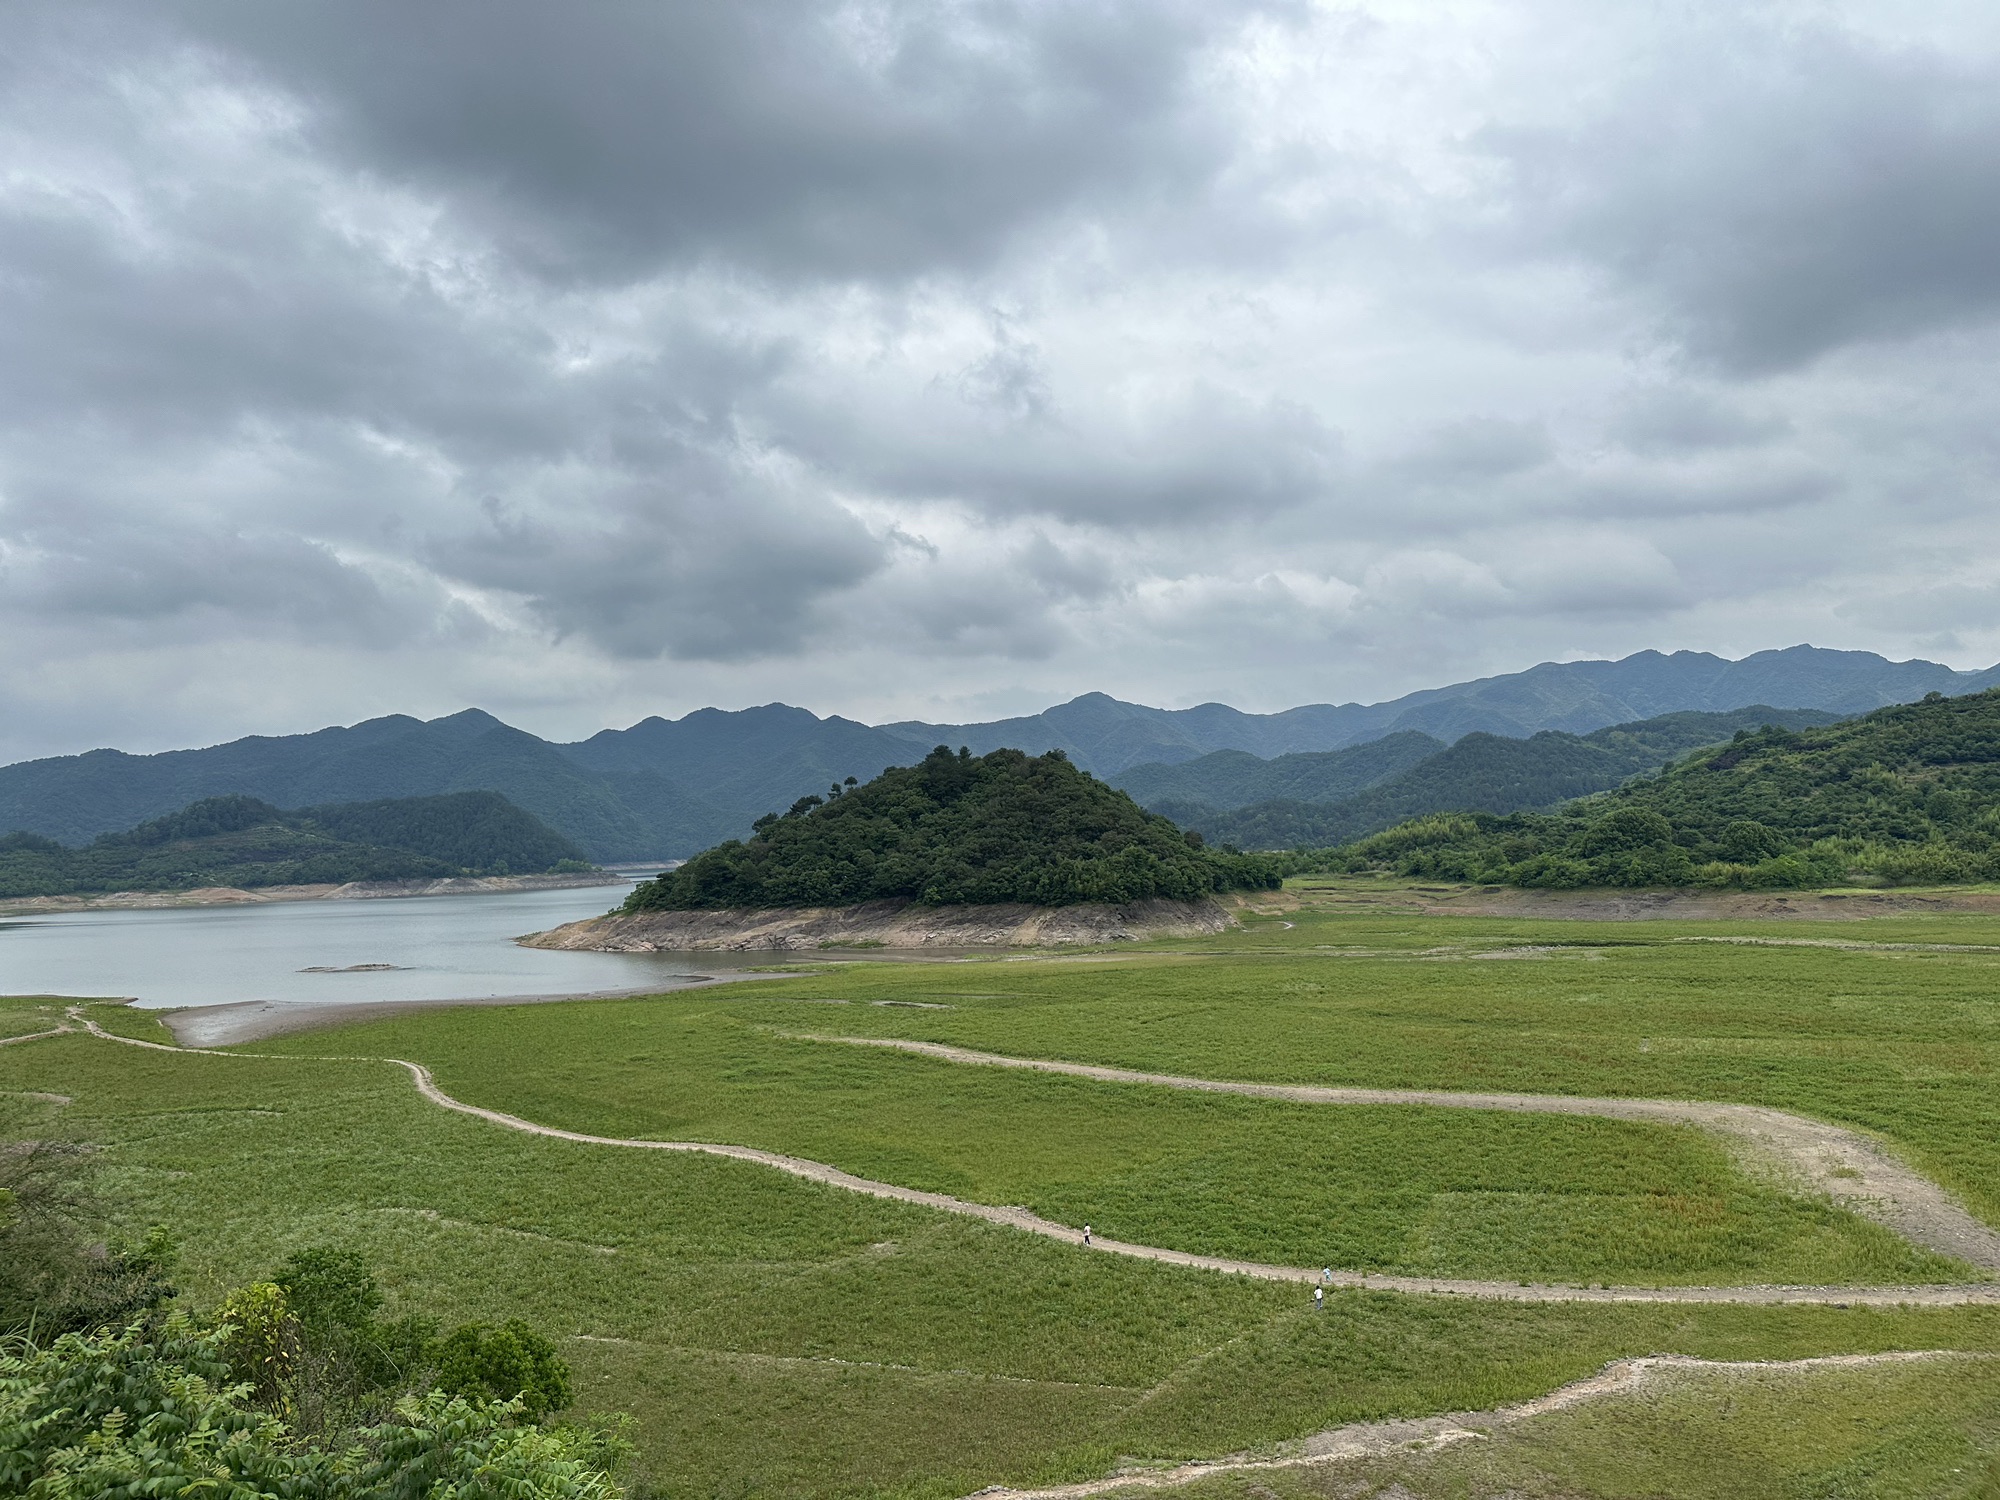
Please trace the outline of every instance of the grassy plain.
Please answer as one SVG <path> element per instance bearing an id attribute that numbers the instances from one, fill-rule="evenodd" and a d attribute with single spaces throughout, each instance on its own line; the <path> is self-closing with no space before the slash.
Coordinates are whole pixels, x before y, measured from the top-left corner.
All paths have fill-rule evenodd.
<path id="1" fill-rule="evenodd" d="M 1994 1224 L 2000 1217 L 2000 918 L 1973 916 L 1838 922 L 1564 922 L 1317 911 L 1307 903 L 1261 922 L 1183 956 L 998 960 L 946 970 L 862 965 L 818 977 L 793 992 L 853 1002 L 802 1022 L 768 1011 L 768 1024 L 790 1030 L 907 1037 L 994 1051 L 1218 1078 L 1387 1087 L 1478 1089 L 1733 1101 L 1780 1107 L 1880 1133 Z"/>
<path id="2" fill-rule="evenodd" d="M 1035 1204 L 1056 1217 L 1281 1249 L 1305 1221 L 1425 1268 L 1647 1265 L 1653 1280 L 1689 1279 L 1671 1258 L 1699 1253 L 1721 1281 L 1784 1263 L 1876 1275 L 1901 1250 L 1841 1214 L 1769 1195 L 1691 1133 L 1590 1121 L 1269 1105 L 973 1068 L 786 1038 L 781 1032 L 906 1035 L 1002 1051 L 1227 1077 L 1751 1099 L 1873 1127 L 1996 1218 L 1994 953 L 1744 947 L 1676 939 L 1735 935 L 2000 944 L 2000 921 L 1685 929 L 1302 911 L 1197 949 L 933 966 L 871 963 L 661 1000 L 445 1011 L 257 1045 L 292 1058 L 173 1056 L 72 1036 L 0 1049 L 0 1135 L 62 1134 L 102 1145 L 103 1180 L 127 1231 L 161 1219 L 182 1236 L 186 1294 L 203 1305 L 308 1243 L 349 1245 L 379 1265 L 393 1306 L 450 1321 L 521 1314 L 567 1340 L 587 1404 L 636 1412 L 642 1480 L 672 1495 L 962 1495 L 987 1484 L 1092 1477 L 1123 1455 L 1167 1459 L 1280 1443 L 1339 1422 L 1494 1406 L 1542 1393 L 1622 1355 L 1667 1351 L 1734 1360 L 1901 1348 L 2000 1349 L 2000 1310 L 1518 1305 L 1342 1292 L 1315 1316 L 1297 1288 L 1126 1261 L 791 1179 L 748 1164 L 529 1138 L 424 1104 L 399 1068 L 311 1053 L 412 1056 L 460 1097 L 590 1131 L 753 1140 L 914 1185 Z M 1588 1408 L 1561 1418 L 1570 1448 L 1535 1447 L 1512 1469 L 1381 1472 L 1413 1494 L 1702 1495 L 1700 1466 L 1604 1469 L 1646 1420 L 1695 1451 L 1748 1439 L 1733 1411 L 1693 1398 L 1594 1425 Z M 1884 1432 L 1875 1477 L 1818 1489 L 1809 1451 L 1759 1494 L 1932 1494 L 1939 1453 L 1987 1463 L 1996 1435 L 1982 1387 L 1916 1387 L 1870 1370 L 1826 1409 L 1864 1414 Z M 1845 1437 L 1822 1446 L 1828 1464 L 1863 1451 Z M 1591 942 L 1503 960 L 1471 954 Z M 1464 1459 L 1517 1453 L 1512 1435 Z M 1289 1497 L 1306 1478 L 1261 1479 Z"/>
<path id="3" fill-rule="evenodd" d="M 797 1038 L 781 1030 L 843 1027 L 850 1016 L 910 1015 L 898 1006 L 808 1004 L 782 995 L 822 984 L 737 987 L 645 1000 L 412 1016 L 288 1040 L 278 1050 L 407 1057 L 429 1065 L 448 1092 L 538 1121 L 603 1136 L 736 1142 L 824 1161 L 865 1176 L 994 1204 L 1023 1204 L 1048 1217 L 1137 1243 L 1294 1265 L 1323 1264 L 1445 1276 L 1667 1283 L 1957 1280 L 1967 1272 L 1851 1215 L 1749 1179 L 1718 1142 L 1697 1130 L 1606 1120 L 1390 1106 L 1309 1106 L 985 1068 Z M 1068 967 L 1061 977 L 1077 994 L 1096 995 L 1109 976 L 1099 967 Z M 851 976 L 868 993 L 881 971 Z"/>

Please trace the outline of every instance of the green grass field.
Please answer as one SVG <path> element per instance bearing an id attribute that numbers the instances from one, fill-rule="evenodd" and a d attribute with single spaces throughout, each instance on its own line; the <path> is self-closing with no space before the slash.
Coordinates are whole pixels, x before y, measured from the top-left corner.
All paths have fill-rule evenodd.
<path id="1" fill-rule="evenodd" d="M 1314 1107 L 999 1070 L 790 1038 L 772 1029 L 911 1013 L 938 1027 L 940 1013 L 796 1004 L 740 986 L 690 996 L 410 1017 L 294 1039 L 279 1050 L 406 1057 L 429 1064 L 447 1092 L 542 1122 L 599 1135 L 734 1142 L 822 1160 L 862 1175 L 993 1204 L 1024 1204 L 1051 1218 L 1143 1244 L 1294 1265 L 1323 1264 L 1442 1276 L 1664 1283 L 1956 1281 L 1969 1273 L 1847 1213 L 1794 1198 L 1745 1177 L 1715 1140 L 1696 1130 L 1616 1121 L 1393 1106 Z M 1112 975 L 1069 968 L 1065 978 L 1093 990 Z"/>
<path id="2" fill-rule="evenodd" d="M 1302 910 L 1210 943 L 1092 958 L 997 959 L 950 965 L 863 963 L 666 999 L 440 1011 L 258 1045 L 282 1058 L 171 1056 L 75 1036 L 0 1048 L 0 1134 L 91 1140 L 123 1229 L 165 1220 L 183 1237 L 185 1294 L 202 1306 L 308 1243 L 360 1249 L 379 1267 L 393 1306 L 450 1321 L 521 1314 L 564 1339 L 587 1405 L 637 1414 L 642 1484 L 674 1496 L 962 1495 L 986 1485 L 1094 1477 L 1124 1456 L 1167 1460 L 1284 1443 L 1338 1422 L 1494 1406 L 1540 1394 L 1620 1356 L 1664 1351 L 1735 1360 L 1919 1347 L 2000 1351 L 2000 1309 L 1537 1305 L 1341 1292 L 1316 1316 L 1299 1288 L 1118 1259 L 913 1207 L 860 1198 L 743 1163 L 530 1138 L 425 1104 L 397 1067 L 316 1054 L 398 1055 L 430 1063 L 456 1096 L 588 1132 L 740 1141 L 794 1152 L 901 1183 L 1035 1208 L 1121 1237 L 1276 1259 L 1495 1276 L 1657 1281 L 1880 1280 L 1956 1274 L 1870 1225 L 1748 1178 L 1699 1133 L 1615 1122 L 1403 1108 L 1298 1106 L 984 1069 L 792 1038 L 785 1033 L 911 1036 L 1009 1052 L 1223 1077 L 1747 1099 L 1869 1127 L 2000 1220 L 1995 954 L 1690 944 L 1683 937 L 1753 936 L 2000 944 L 2000 921 L 1742 926 L 1509 922 Z M 1378 1477 L 1413 1494 L 1715 1495 L 1692 1460 L 1646 1484 L 1609 1469 L 1634 1421 L 1720 1448 L 1751 1430 L 1699 1393 L 1613 1421 L 1582 1409 L 1552 1419 L 1566 1449 L 1527 1430 Z M 1921 1403 L 1903 1373 L 1870 1370 L 1838 1388 L 1884 1430 L 1875 1478 L 1812 1488 L 1855 1443 L 1771 1458 L 1775 1494 L 1945 1494 L 1938 1465 L 1980 1472 L 1995 1446 L 1990 1370 Z M 1507 958 L 1473 957 L 1552 942 L 1602 944 Z M 16 1004 L 0 1007 L 0 1035 L 35 1029 Z M 1289 1496 L 1329 1476 L 1259 1480 Z M 1779 1388 L 1771 1411 L 1822 1409 Z M 125 1015 L 118 1030 L 149 1037 L 150 1018 Z"/>

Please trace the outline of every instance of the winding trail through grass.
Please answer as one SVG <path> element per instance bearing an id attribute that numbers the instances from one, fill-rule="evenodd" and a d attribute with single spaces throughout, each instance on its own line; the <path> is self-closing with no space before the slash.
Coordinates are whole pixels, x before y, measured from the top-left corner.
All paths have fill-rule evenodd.
<path id="1" fill-rule="evenodd" d="M 405 1059 L 346 1057 L 337 1060 L 392 1063 L 408 1071 L 421 1097 L 440 1107 L 523 1133 L 585 1145 L 712 1155 L 750 1162 L 843 1190 L 974 1218 L 1108 1254 L 1277 1281 L 1392 1292 L 1455 1295 L 1478 1299 L 1523 1302 L 1802 1304 L 1845 1306 L 2000 1306 L 2000 1282 L 1898 1286 L 1592 1287 L 1380 1275 L 1344 1270 L 1324 1271 L 1203 1255 L 1093 1236 L 1086 1244 L 1081 1230 L 1040 1217 L 1024 1207 L 987 1205 L 856 1176 L 830 1165 L 757 1148 L 718 1143 L 603 1137 L 545 1125 L 454 1098 L 439 1088 L 427 1067 Z M 294 1055 L 269 1055 L 180 1047 L 117 1035 L 75 1008 L 68 1013 L 73 1024 L 98 1039 L 161 1052 L 292 1061 L 336 1060 Z M 1010 1065 L 1035 1066 L 1004 1058 Z M 1072 1065 L 1050 1064 L 1057 1071 Z"/>
<path id="2" fill-rule="evenodd" d="M 995 1485 L 976 1494 L 1025 1500 L 1075 1500 L 1121 1490 L 1169 1488 L 1224 1474 L 1305 1468 L 1351 1460 L 1429 1452 L 1490 1436 L 1494 1430 L 1605 1398 L 1636 1393 L 1657 1382 L 1662 1374 L 1684 1372 L 1771 1374 L 1950 1360 L 1991 1360 L 1995 1355 L 1941 1350 L 1824 1356 L 1779 1362 L 1705 1360 L 1686 1356 L 1658 1355 L 1613 1361 L 1596 1374 L 1529 1401 L 1487 1411 L 1451 1413 L 1416 1419 L 1352 1423 L 1318 1433 L 1277 1456 L 1240 1455 L 1159 1469 L 1130 1471 L 1096 1480 L 1027 1491 Z"/>
<path id="3" fill-rule="evenodd" d="M 1976 1219 L 1943 1188 L 1904 1164 L 1881 1145 L 1858 1132 L 1777 1109 L 1736 1103 L 1505 1093 L 1339 1087 L 1232 1082 L 988 1053 L 948 1045 L 902 1039 L 779 1033 L 806 1040 L 890 1049 L 962 1064 L 1021 1069 L 1123 1083 L 1238 1095 L 1306 1104 L 1404 1104 L 1512 1112 L 1581 1115 L 1666 1124 L 1694 1125 L 1729 1138 L 1757 1163 L 1772 1168 L 1810 1191 L 1825 1193 L 1851 1211 L 1885 1225 L 1915 1243 L 1991 1271 L 2000 1271 L 2000 1233 Z"/>

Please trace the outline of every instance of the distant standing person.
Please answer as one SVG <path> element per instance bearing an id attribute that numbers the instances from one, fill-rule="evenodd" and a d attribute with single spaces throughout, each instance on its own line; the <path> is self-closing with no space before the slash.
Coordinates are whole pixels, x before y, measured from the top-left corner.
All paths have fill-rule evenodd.
<path id="1" fill-rule="evenodd" d="M 1091 1245 L 1092 1241 L 1092 1232 L 1090 1224 L 1086 1223 L 1083 1227 L 1082 1236 L 1082 1244 L 1087 1247 Z"/>
<path id="2" fill-rule="evenodd" d="M 1324 1302 L 1324 1287 L 1314 1286 L 1314 1312 L 1322 1311 Z"/>
<path id="3" fill-rule="evenodd" d="M 1331 1285 L 1332 1281 L 1332 1271 L 1330 1265 L 1323 1268 L 1322 1277 L 1322 1284 L 1327 1285 Z"/>

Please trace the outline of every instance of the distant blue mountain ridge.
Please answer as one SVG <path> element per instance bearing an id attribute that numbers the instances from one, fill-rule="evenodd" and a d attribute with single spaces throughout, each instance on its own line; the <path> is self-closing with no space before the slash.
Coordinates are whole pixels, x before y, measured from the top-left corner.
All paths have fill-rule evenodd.
<path id="1" fill-rule="evenodd" d="M 1060 747 L 1079 766 L 1115 783 L 1142 766 L 1174 766 L 1223 750 L 1260 758 L 1338 750 L 1396 736 L 1399 764 L 1421 733 L 1447 746 L 1474 732 L 1520 740 L 1549 729 L 1575 735 L 1677 712 L 1718 712 L 1759 705 L 1851 715 L 1936 692 L 1957 696 L 2000 683 L 2000 667 L 1965 673 L 1933 662 L 1800 646 L 1730 660 L 1706 653 L 1645 651 L 1618 661 L 1546 663 L 1519 672 L 1417 692 L 1379 704 L 1312 705 L 1255 715 L 1218 703 L 1167 711 L 1091 693 L 1030 716 L 977 724 L 896 723 L 872 726 L 777 703 L 736 712 L 705 708 L 675 720 L 654 717 L 571 744 L 550 743 L 475 708 L 427 722 L 399 714 L 300 735 L 250 737 L 206 748 L 137 755 L 106 749 L 0 767 L 0 831 L 22 829 L 76 845 L 213 796 L 239 793 L 288 807 L 477 790 L 498 791 L 608 863 L 682 857 L 748 831 L 752 819 L 851 776 L 866 782 L 888 766 L 912 763 L 937 744 L 1041 752 Z"/>

